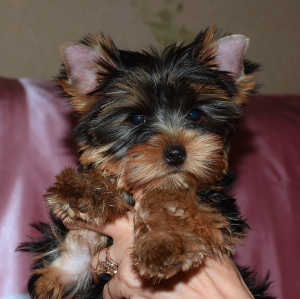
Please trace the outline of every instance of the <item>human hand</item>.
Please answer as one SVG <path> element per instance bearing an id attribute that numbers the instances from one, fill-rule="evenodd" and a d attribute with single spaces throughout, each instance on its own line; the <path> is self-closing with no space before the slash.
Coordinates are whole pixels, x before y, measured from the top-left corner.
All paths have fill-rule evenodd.
<path id="1" fill-rule="evenodd" d="M 92 227 L 90 228 L 113 238 L 113 244 L 110 248 L 110 258 L 118 264 L 118 269 L 117 274 L 104 286 L 103 295 L 103 299 L 118 299 L 120 298 L 133 299 L 137 298 L 142 299 L 152 298 L 153 299 L 175 299 L 184 298 L 227 299 L 231 298 L 248 299 L 253 297 L 243 281 L 239 272 L 231 258 L 227 256 L 210 258 L 206 258 L 200 267 L 191 271 L 179 273 L 173 277 L 155 284 L 145 280 L 140 276 L 133 264 L 130 255 L 134 240 L 133 219 L 133 214 L 128 212 L 128 218 L 124 217 L 111 224 L 107 224 L 99 228 Z M 106 256 L 106 248 L 93 257 L 91 263 L 93 268 L 97 267 L 98 259 L 105 262 Z M 100 279 L 93 272 L 93 278 L 96 283 Z"/>

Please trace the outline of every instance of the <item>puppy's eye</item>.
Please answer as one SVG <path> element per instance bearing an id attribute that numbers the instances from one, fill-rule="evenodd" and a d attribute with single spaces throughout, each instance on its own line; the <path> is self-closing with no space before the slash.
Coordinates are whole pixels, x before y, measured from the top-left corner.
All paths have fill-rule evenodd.
<path id="1" fill-rule="evenodd" d="M 130 123 L 136 126 L 140 125 L 146 122 L 146 117 L 141 115 L 132 115 L 131 117 L 130 115 L 128 119 Z"/>
<path id="2" fill-rule="evenodd" d="M 198 109 L 192 109 L 189 113 L 187 117 L 189 120 L 195 123 L 199 123 L 202 117 L 202 111 L 201 111 Z"/>

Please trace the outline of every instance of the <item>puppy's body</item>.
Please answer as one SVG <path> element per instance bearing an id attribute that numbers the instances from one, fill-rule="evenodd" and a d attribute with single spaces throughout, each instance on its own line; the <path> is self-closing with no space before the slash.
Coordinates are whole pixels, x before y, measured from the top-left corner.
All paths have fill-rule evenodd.
<path id="1" fill-rule="evenodd" d="M 255 77 L 258 66 L 243 59 L 249 41 L 244 36 L 236 35 L 220 38 L 214 29 L 201 32 L 192 43 L 186 46 L 171 45 L 163 51 L 135 52 L 118 50 L 111 40 L 101 35 L 90 35 L 80 42 L 67 44 L 61 50 L 64 63 L 58 81 L 69 98 L 71 106 L 78 114 L 78 124 L 75 129 L 79 148 L 79 173 L 69 167 L 58 174 L 56 183 L 48 189 L 45 199 L 52 213 L 66 222 L 76 224 L 87 222 L 97 225 L 112 221 L 132 210 L 135 203 L 140 203 L 134 220 L 135 230 L 135 242 L 132 254 L 133 261 L 142 276 L 157 281 L 171 277 L 179 271 L 185 271 L 200 265 L 205 257 L 215 254 L 221 255 L 234 253 L 233 244 L 241 241 L 248 226 L 240 214 L 234 199 L 228 194 L 235 178 L 228 172 L 228 154 L 232 132 L 243 114 L 243 106 L 249 93 L 253 92 L 256 86 Z M 68 231 L 56 220 L 52 227 L 42 224 L 37 227 L 45 233 L 43 239 L 22 245 L 19 249 L 39 254 L 29 284 L 33 298 L 92 298 L 91 292 L 100 292 L 92 283 L 89 260 L 97 251 L 107 245 L 107 238 L 85 230 Z M 258 298 L 273 298 L 264 294 L 268 286 L 267 281 L 259 285 L 252 282 L 256 279 L 244 269 L 244 278 L 254 296 Z"/>

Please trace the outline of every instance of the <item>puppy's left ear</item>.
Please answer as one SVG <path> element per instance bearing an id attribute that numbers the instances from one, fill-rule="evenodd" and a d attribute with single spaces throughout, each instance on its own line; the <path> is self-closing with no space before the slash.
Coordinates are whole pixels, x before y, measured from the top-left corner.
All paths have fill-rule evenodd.
<path id="1" fill-rule="evenodd" d="M 217 64 L 220 71 L 225 71 L 231 74 L 231 75 L 235 81 L 244 75 L 244 56 L 249 44 L 249 39 L 242 35 L 230 35 L 232 36 L 227 36 L 216 41 L 215 60 Z"/>

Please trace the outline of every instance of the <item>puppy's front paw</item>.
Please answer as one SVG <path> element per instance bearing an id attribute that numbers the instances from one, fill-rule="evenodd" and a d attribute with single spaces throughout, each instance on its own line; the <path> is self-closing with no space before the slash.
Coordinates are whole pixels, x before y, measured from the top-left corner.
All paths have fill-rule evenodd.
<path id="1" fill-rule="evenodd" d="M 175 191 L 166 190 L 160 191 L 152 192 L 144 197 L 137 211 L 135 218 L 135 246 L 133 252 L 133 259 L 141 275 L 147 278 L 152 278 L 158 280 L 171 277 L 180 271 L 186 271 L 192 268 L 198 267 L 206 256 L 211 256 L 216 253 L 220 255 L 233 251 L 233 246 L 234 238 L 230 235 L 229 221 L 215 209 L 206 205 L 201 206 L 195 202 L 200 199 L 195 195 L 185 191 Z"/>
<path id="2" fill-rule="evenodd" d="M 81 173 L 77 172 L 71 167 L 66 167 L 60 174 L 56 176 L 56 183 L 48 189 L 44 198 L 47 203 L 48 208 L 58 217 L 69 223 L 76 223 L 76 221 L 80 220 L 92 222 L 99 224 L 109 221 L 112 221 L 125 214 L 128 209 L 128 205 L 116 190 L 116 185 L 112 182 L 99 171 L 93 169 Z"/>
<path id="3" fill-rule="evenodd" d="M 193 244 L 187 244 L 184 236 L 174 231 L 171 232 L 164 227 L 162 227 L 144 233 L 141 235 L 136 235 L 136 241 L 132 256 L 133 256 L 133 260 L 139 271 L 142 276 L 148 279 L 152 279 L 156 282 L 170 277 L 181 271 L 188 270 L 189 268 L 198 266 L 202 262 L 203 256 L 199 248 L 192 249 L 190 245 Z M 140 230 L 146 229 L 145 227 Z"/>

